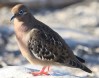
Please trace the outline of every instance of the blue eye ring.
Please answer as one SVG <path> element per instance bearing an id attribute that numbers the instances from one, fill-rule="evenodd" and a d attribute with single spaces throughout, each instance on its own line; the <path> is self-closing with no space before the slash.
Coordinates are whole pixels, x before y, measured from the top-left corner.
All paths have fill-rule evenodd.
<path id="1" fill-rule="evenodd" d="M 19 13 L 20 15 L 24 13 L 23 9 L 22 11 L 21 9 Z"/>

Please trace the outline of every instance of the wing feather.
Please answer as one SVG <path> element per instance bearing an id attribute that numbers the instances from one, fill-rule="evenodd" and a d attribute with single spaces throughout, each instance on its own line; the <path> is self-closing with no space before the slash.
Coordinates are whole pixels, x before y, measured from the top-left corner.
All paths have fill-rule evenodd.
<path id="1" fill-rule="evenodd" d="M 30 51 L 30 53 L 31 51 L 33 55 L 37 58 L 43 61 L 45 60 L 50 61 L 60 61 L 60 63 L 62 59 L 63 60 L 65 61 L 66 56 L 68 56 L 68 53 L 65 51 L 67 51 L 65 47 L 61 41 L 60 38 L 59 39 L 56 35 L 58 34 L 55 35 L 38 29 L 33 29 L 30 37 L 28 47 Z M 60 58 L 61 57 L 63 58 Z"/>

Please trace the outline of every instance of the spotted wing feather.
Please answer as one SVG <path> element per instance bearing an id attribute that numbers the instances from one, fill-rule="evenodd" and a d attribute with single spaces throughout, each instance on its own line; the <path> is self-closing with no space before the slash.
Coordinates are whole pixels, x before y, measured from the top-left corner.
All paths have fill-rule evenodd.
<path id="1" fill-rule="evenodd" d="M 72 67 L 80 68 L 81 69 L 87 72 L 91 73 L 92 71 L 84 65 L 76 58 L 71 50 L 62 38 L 55 32 L 53 30 L 49 31 L 50 29 L 48 31 L 36 29 L 33 29 L 31 34 L 30 37 L 28 44 L 28 47 L 30 51 L 36 58 L 41 60 L 42 61 L 46 60 L 47 61 L 51 61 L 58 62 L 58 63 Z M 53 31 L 52 32 L 52 33 L 49 32 Z"/>
<path id="2" fill-rule="evenodd" d="M 68 56 L 68 53 L 66 53 L 66 49 L 62 43 L 59 38 L 56 38 L 58 37 L 53 34 L 51 34 L 47 32 L 45 34 L 45 31 L 37 29 L 33 29 L 31 35 L 30 39 L 29 40 L 29 44 L 28 45 L 30 52 L 32 52 L 33 55 L 37 58 L 41 60 L 54 61 L 59 61 L 63 63 L 65 60 L 66 56 Z M 62 48 L 63 47 L 65 48 Z M 58 58 L 59 57 L 61 58 Z"/>

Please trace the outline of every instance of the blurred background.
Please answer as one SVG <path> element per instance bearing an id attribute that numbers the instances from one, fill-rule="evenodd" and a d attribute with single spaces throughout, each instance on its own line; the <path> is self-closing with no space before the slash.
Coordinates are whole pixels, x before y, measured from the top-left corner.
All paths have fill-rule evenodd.
<path id="1" fill-rule="evenodd" d="M 88 74 L 87 77 L 89 78 L 99 78 L 99 0 L 16 0 L 0 0 L 0 68 L 2 68 L 6 66 L 19 65 L 27 64 L 28 63 L 26 59 L 21 55 L 19 49 L 17 45 L 15 36 L 13 28 L 13 21 L 10 21 L 11 16 L 12 16 L 11 12 L 11 8 L 15 5 L 19 3 L 22 3 L 28 6 L 35 17 L 39 20 L 50 26 L 53 29 L 61 35 L 71 48 L 75 54 L 82 58 L 86 60 L 86 64 L 94 73 L 92 76 L 88 77 Z M 79 71 L 79 75 L 85 76 L 84 74 L 85 72 L 78 70 L 74 71 L 69 71 L 71 72 L 78 75 L 78 73 Z"/>

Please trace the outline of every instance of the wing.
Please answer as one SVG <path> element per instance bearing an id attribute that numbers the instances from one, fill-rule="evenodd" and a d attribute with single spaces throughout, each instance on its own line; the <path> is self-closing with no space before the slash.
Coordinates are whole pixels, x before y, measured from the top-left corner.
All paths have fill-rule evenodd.
<path id="1" fill-rule="evenodd" d="M 67 48 L 66 48 L 64 44 L 65 42 L 61 40 L 59 36 L 57 36 L 57 33 L 52 33 L 48 31 L 47 32 L 42 30 L 37 29 L 33 29 L 30 35 L 30 38 L 28 43 L 28 47 L 31 53 L 38 59 L 42 60 L 42 61 L 46 60 L 49 61 L 53 61 L 63 63 L 65 62 L 65 59 L 69 57 Z"/>
<path id="2" fill-rule="evenodd" d="M 36 58 L 42 61 L 51 61 L 63 64 L 63 65 L 67 65 L 67 66 L 79 68 L 87 72 L 91 73 L 92 71 L 84 65 L 78 60 L 77 59 L 72 52 L 68 46 L 65 42 L 57 33 L 52 30 L 51 29 L 52 33 L 49 33 L 49 29 L 48 32 L 43 30 L 36 29 L 32 29 L 30 36 L 30 38 L 28 42 L 28 47 L 32 55 L 33 54 L 35 57 Z"/>

